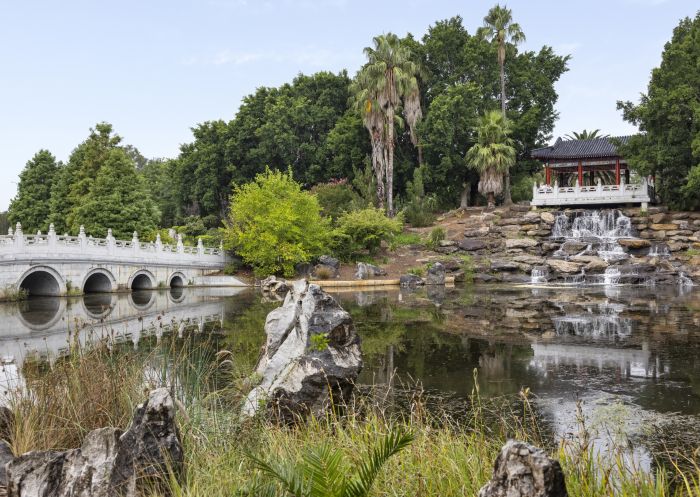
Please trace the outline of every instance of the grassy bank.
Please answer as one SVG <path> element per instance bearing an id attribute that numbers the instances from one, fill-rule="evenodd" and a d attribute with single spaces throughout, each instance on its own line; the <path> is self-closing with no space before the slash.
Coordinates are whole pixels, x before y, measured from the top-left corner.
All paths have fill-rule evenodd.
<path id="1" fill-rule="evenodd" d="M 520 398 L 483 402 L 477 390 L 463 413 L 429 404 L 418 388 L 402 396 L 402 403 L 394 399 L 407 392 L 379 385 L 343 406 L 344 414 L 309 420 L 295 427 L 277 426 L 258 418 L 242 423 L 237 416 L 239 402 L 246 389 L 245 375 L 250 371 L 254 355 L 219 352 L 192 339 L 179 340 L 166 338 L 147 352 L 134 353 L 129 347 L 100 345 L 89 350 L 74 349 L 70 356 L 56 362 L 52 367 L 42 362 L 25 361 L 26 389 L 10 395 L 16 423 L 10 437 L 15 453 L 39 449 L 75 447 L 89 430 L 108 425 L 127 426 L 133 406 L 144 398 L 144 389 L 167 384 L 177 393 L 180 425 L 186 453 L 186 471 L 181 482 L 172 482 L 173 495 L 217 497 L 256 494 L 247 490 L 262 477 L 252 463 L 249 453 L 271 462 L 300 462 L 305 454 L 325 443 L 342 451 L 349 467 L 361 460 L 381 436 L 395 430 L 410 432 L 416 438 L 406 449 L 388 461 L 376 480 L 371 496 L 474 496 L 489 478 L 494 460 L 505 439 L 513 437 L 545 447 L 563 464 L 570 496 L 666 496 L 685 495 L 700 496 L 700 471 L 695 454 L 666 454 L 667 462 L 651 473 L 629 466 L 624 445 L 611 449 L 612 457 L 597 457 L 583 419 L 578 433 L 562 444 L 552 445 L 542 431 L 527 392 L 521 392 Z"/>

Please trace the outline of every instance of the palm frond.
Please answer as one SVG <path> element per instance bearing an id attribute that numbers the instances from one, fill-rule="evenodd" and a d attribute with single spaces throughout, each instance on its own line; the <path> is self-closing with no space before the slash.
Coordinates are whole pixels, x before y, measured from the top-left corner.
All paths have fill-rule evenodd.
<path id="1" fill-rule="evenodd" d="M 304 456 L 304 466 L 303 464 L 304 475 L 309 485 L 309 497 L 339 497 L 345 482 L 345 473 L 342 462 L 343 460 L 342 453 L 338 450 L 331 447 L 330 445 L 325 444 L 313 450 L 312 450 Z"/>
<path id="2" fill-rule="evenodd" d="M 303 480 L 301 472 L 291 465 L 274 465 L 263 460 L 251 454 L 246 454 L 247 458 L 251 461 L 254 467 L 273 480 L 278 482 L 282 487 L 284 491 L 295 497 L 307 497 L 308 493 Z"/>
<path id="3" fill-rule="evenodd" d="M 365 497 L 368 495 L 372 485 L 382 467 L 388 460 L 391 457 L 409 445 L 414 439 L 412 434 L 399 431 L 393 431 L 386 436 L 371 453 L 360 465 L 358 473 L 353 479 L 348 482 L 342 497 Z"/>

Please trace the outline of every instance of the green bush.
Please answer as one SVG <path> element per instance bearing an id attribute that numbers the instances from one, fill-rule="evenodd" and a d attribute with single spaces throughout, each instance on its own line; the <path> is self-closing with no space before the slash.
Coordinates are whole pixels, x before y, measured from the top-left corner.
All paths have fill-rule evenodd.
<path id="1" fill-rule="evenodd" d="M 346 179 L 337 181 L 319 184 L 314 186 L 310 191 L 317 196 L 323 215 L 330 218 L 335 222 L 342 214 L 356 209 L 360 203 L 360 197 L 348 183 Z"/>
<path id="2" fill-rule="evenodd" d="M 292 179 L 291 171 L 284 172 L 267 170 L 256 176 L 255 181 L 236 188 L 232 197 L 228 222 L 224 234 L 226 247 L 233 250 L 241 256 L 245 263 L 250 264 L 258 276 L 278 273 L 282 273 L 286 276 L 294 276 L 294 265 L 310 260 L 326 252 L 332 240 L 333 234 L 329 221 L 321 217 L 318 199 L 311 193 L 302 191 L 300 185 Z"/>
<path id="3" fill-rule="evenodd" d="M 390 242 L 402 232 L 403 222 L 401 216 L 394 218 L 388 218 L 382 210 L 370 207 L 365 209 L 346 213 L 338 219 L 338 236 L 336 240 L 337 251 L 341 256 L 348 257 L 363 251 L 367 251 L 371 254 L 375 253 L 383 241 Z"/>
<path id="4" fill-rule="evenodd" d="M 426 196 L 423 181 L 423 177 L 426 173 L 426 166 L 423 165 L 415 169 L 413 173 L 413 181 L 409 181 L 406 187 L 407 193 L 402 212 L 407 223 L 414 227 L 420 227 L 429 226 L 435 219 L 435 211 L 437 204 L 434 196 Z"/>
<path id="5" fill-rule="evenodd" d="M 446 230 L 442 227 L 439 226 L 432 229 L 429 236 L 428 244 L 432 249 L 438 247 L 441 241 L 445 240 L 446 236 Z"/>

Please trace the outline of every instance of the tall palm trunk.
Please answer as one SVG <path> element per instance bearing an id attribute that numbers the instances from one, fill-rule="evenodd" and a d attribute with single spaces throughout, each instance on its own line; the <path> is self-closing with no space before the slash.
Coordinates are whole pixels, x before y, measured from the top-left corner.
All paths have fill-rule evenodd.
<path id="1" fill-rule="evenodd" d="M 471 184 L 466 182 L 462 184 L 463 188 L 460 199 L 460 209 L 467 209 L 469 204 L 470 192 Z"/>
<path id="2" fill-rule="evenodd" d="M 388 154 L 386 166 L 386 192 L 388 217 L 394 217 L 393 189 L 393 171 L 394 149 L 394 110 L 392 105 L 389 105 L 387 112 L 387 136 Z"/>
<path id="3" fill-rule="evenodd" d="M 378 205 L 379 209 L 384 209 L 385 199 L 385 168 L 384 147 L 382 146 L 381 133 L 375 130 L 372 134 L 372 165 L 376 181 Z"/>
<path id="4" fill-rule="evenodd" d="M 505 44 L 503 41 L 499 48 L 499 61 L 501 93 L 501 108 L 504 119 L 506 118 L 506 104 L 505 81 L 505 73 L 504 69 L 505 55 Z M 514 202 L 512 202 L 510 186 L 510 168 L 507 168 L 505 172 L 504 183 L 504 205 L 510 205 Z"/>

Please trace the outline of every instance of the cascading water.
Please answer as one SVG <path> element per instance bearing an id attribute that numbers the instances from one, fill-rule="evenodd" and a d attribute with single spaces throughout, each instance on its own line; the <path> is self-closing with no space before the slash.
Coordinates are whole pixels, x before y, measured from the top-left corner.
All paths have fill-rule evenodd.
<path id="1" fill-rule="evenodd" d="M 628 255 L 619 243 L 620 238 L 633 238 L 633 233 L 630 218 L 624 215 L 618 210 L 593 210 L 591 211 L 576 211 L 568 213 L 560 213 L 555 219 L 551 235 L 553 239 L 578 242 L 588 242 L 588 247 L 580 254 L 594 253 L 607 262 L 616 261 L 626 259 Z M 561 251 L 556 254 L 561 256 Z"/>
<path id="2" fill-rule="evenodd" d="M 531 284 L 541 284 L 547 282 L 548 271 L 546 267 L 540 267 L 534 267 L 531 272 Z"/>
<path id="3" fill-rule="evenodd" d="M 608 285 L 617 285 L 619 282 L 621 274 L 620 269 L 614 266 L 606 268 L 603 277 L 603 284 Z"/>
<path id="4" fill-rule="evenodd" d="M 668 246 L 665 244 L 655 244 L 649 249 L 648 256 L 651 257 L 656 257 L 663 258 L 670 257 L 670 252 Z"/>
<path id="5" fill-rule="evenodd" d="M 558 335 L 568 335 L 598 337 L 616 337 L 623 338 L 632 335 L 632 323 L 631 319 L 621 317 L 621 313 L 625 310 L 625 306 L 621 304 L 611 303 L 602 303 L 582 313 L 574 314 L 554 318 L 553 323 L 555 331 Z"/>

